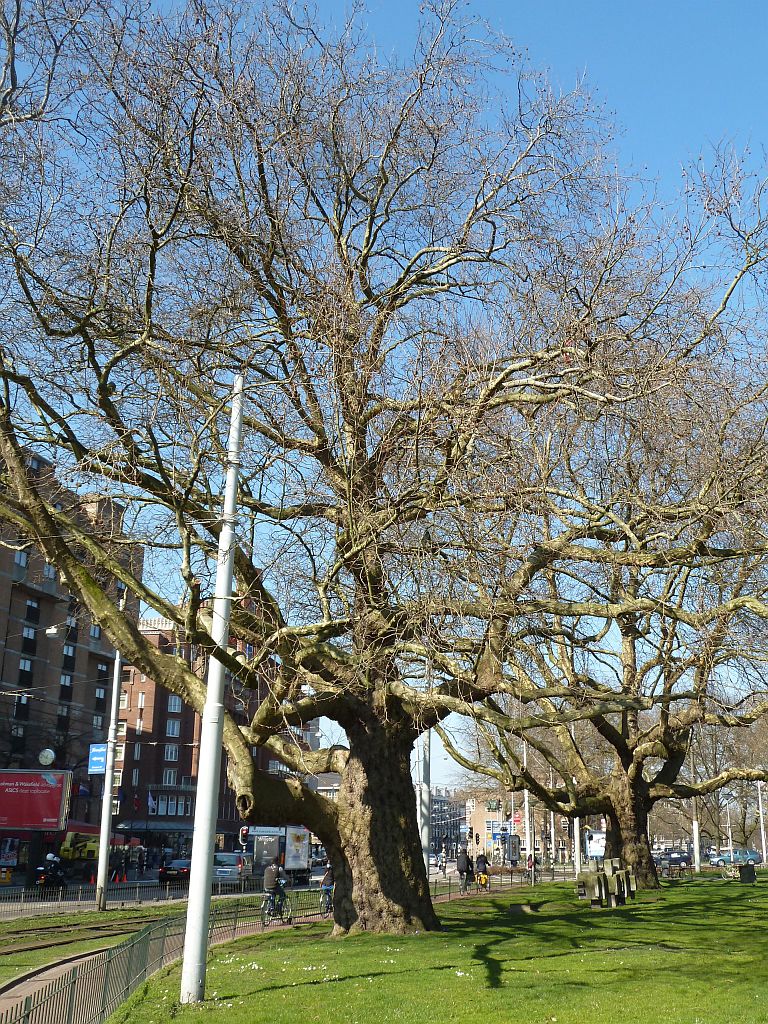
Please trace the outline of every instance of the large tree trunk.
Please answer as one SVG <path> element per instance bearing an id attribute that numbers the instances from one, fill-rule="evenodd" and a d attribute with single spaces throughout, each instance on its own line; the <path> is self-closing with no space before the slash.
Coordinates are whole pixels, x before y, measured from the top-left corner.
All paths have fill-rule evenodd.
<path id="1" fill-rule="evenodd" d="M 362 930 L 397 933 L 438 929 L 440 925 L 431 903 L 427 876 L 417 827 L 415 794 L 410 769 L 410 757 L 414 738 L 411 728 L 370 720 L 348 729 L 349 759 L 342 780 L 338 798 L 338 848 L 332 852 L 337 882 L 334 914 L 337 932 Z"/>
<path id="2" fill-rule="evenodd" d="M 656 868 L 652 857 L 648 835 L 648 817 L 650 802 L 644 780 L 633 783 L 625 776 L 616 776 L 610 788 L 610 805 L 607 814 L 606 855 L 621 857 L 622 864 L 633 871 L 637 879 L 638 887 L 642 889 L 654 889 L 659 887 Z"/>

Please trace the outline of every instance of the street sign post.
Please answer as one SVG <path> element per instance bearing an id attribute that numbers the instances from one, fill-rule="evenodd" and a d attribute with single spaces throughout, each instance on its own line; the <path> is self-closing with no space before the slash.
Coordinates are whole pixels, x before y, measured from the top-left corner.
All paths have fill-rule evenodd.
<path id="1" fill-rule="evenodd" d="M 90 775 L 105 774 L 106 769 L 107 751 L 107 743 L 89 744 L 88 773 Z"/>

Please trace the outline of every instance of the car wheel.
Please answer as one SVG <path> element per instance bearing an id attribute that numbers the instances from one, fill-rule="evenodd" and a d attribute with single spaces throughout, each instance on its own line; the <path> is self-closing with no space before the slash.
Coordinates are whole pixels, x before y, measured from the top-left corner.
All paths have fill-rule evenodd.
<path id="1" fill-rule="evenodd" d="M 716 863 L 718 867 L 724 867 L 726 863 L 724 859 L 719 859 Z"/>
<path id="2" fill-rule="evenodd" d="M 749 865 L 754 866 L 756 863 L 756 861 L 752 859 L 748 859 L 746 863 Z"/>

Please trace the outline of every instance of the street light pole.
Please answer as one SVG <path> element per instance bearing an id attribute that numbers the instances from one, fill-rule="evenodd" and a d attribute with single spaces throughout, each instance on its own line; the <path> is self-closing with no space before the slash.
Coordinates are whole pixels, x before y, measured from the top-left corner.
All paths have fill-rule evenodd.
<path id="1" fill-rule="evenodd" d="M 764 823 L 763 803 L 762 796 L 762 780 L 758 780 L 757 784 L 758 796 L 758 804 L 760 828 L 761 840 L 761 848 L 763 863 L 764 865 L 766 862 L 766 839 Z"/>
<path id="2" fill-rule="evenodd" d="M 114 779 L 114 769 L 117 729 L 122 677 L 122 658 L 119 650 L 115 649 L 110 702 L 110 714 L 108 728 L 102 798 L 98 860 L 97 867 L 96 909 L 100 911 L 106 911 L 112 812 L 112 794 Z M 119 610 L 123 614 L 126 604 L 126 591 L 123 591 L 119 604 Z"/>
<path id="3" fill-rule="evenodd" d="M 224 712 L 225 667 L 216 656 L 211 656 L 208 663 L 206 696 L 201 723 L 199 767 L 182 972 L 180 1003 L 200 1002 L 204 997 L 213 861 L 213 850 L 218 808 Z M 219 540 L 211 638 L 218 649 L 226 649 L 228 640 L 234 563 L 236 508 L 243 411 L 243 374 L 237 374 L 233 387 L 223 514 Z"/>

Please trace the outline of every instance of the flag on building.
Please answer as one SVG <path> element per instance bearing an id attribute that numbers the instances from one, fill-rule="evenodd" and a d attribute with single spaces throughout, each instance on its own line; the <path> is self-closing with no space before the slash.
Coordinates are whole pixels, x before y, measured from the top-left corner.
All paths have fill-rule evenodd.
<path id="1" fill-rule="evenodd" d="M 157 814 L 157 805 L 156 801 L 148 789 L 147 798 L 148 812 L 151 814 Z"/>
<path id="2" fill-rule="evenodd" d="M 90 788 L 88 784 L 80 782 L 78 786 L 78 790 L 77 795 L 80 797 L 90 798 L 91 794 Z"/>

